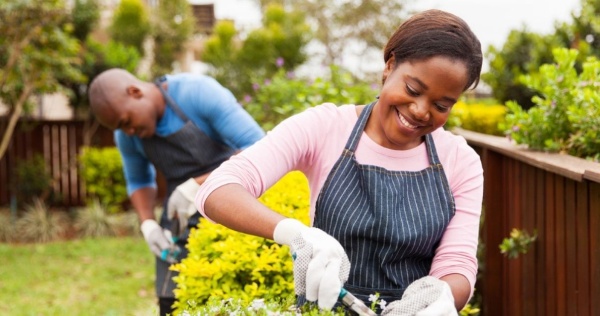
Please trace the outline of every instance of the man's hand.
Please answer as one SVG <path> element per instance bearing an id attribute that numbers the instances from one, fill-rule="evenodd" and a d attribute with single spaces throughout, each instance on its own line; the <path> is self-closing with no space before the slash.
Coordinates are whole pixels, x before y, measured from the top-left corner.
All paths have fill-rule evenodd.
<path id="1" fill-rule="evenodd" d="M 274 233 L 274 239 L 277 243 L 289 246 L 294 257 L 294 278 L 296 294 L 300 295 L 305 294 L 307 301 L 317 301 L 320 308 L 325 309 L 331 309 L 337 301 L 341 290 L 348 277 L 350 269 L 350 262 L 343 248 L 336 239 L 319 229 L 309 227 L 294 219 L 284 219 L 277 224 Z"/>
<path id="2" fill-rule="evenodd" d="M 407 316 L 411 315 L 420 316 L 457 316 L 458 314 L 454 303 L 454 299 L 449 285 L 445 282 L 430 276 L 426 276 L 411 283 L 405 291 L 401 300 L 394 301 L 387 306 L 381 314 L 385 316 Z"/>
<path id="3" fill-rule="evenodd" d="M 174 191 L 169 198 L 167 206 L 167 216 L 169 220 L 173 220 L 174 218 L 178 218 L 179 224 L 179 233 L 183 232 L 187 226 L 189 218 L 197 212 L 194 202 L 195 196 L 200 186 L 193 177 L 179 185 Z"/>
<path id="4" fill-rule="evenodd" d="M 167 230 L 162 228 L 155 220 L 151 219 L 147 219 L 142 222 L 141 226 L 141 230 L 144 237 L 151 251 L 158 257 L 170 263 L 177 263 L 176 256 L 169 256 L 168 254 L 173 251 L 177 252 L 175 248 L 177 246 L 173 243 L 171 232 Z M 168 256 L 163 256 L 163 253 L 167 254 Z"/>

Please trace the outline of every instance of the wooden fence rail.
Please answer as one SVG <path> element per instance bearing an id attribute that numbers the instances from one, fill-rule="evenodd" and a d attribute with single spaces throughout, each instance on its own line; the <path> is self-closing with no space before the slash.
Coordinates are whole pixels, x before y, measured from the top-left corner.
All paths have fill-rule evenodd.
<path id="1" fill-rule="evenodd" d="M 481 236 L 485 247 L 481 276 L 476 291 L 481 291 L 483 299 L 482 316 L 507 315 L 513 316 L 546 315 L 591 315 L 600 316 L 600 164 L 565 155 L 533 152 L 511 144 L 505 138 L 458 130 L 457 133 L 465 137 L 470 145 L 477 150 L 482 159 L 485 179 L 484 198 L 484 219 Z M 515 259 L 509 259 L 500 253 L 499 246 L 514 227 L 531 233 L 537 231 L 538 237 L 527 254 L 521 255 Z"/>

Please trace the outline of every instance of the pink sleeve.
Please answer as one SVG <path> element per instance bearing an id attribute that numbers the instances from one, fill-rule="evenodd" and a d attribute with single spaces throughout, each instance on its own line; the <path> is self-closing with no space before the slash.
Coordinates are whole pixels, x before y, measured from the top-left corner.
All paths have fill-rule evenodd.
<path id="1" fill-rule="evenodd" d="M 258 197 L 287 173 L 294 170 L 304 171 L 308 169 L 319 170 L 318 165 L 324 163 L 315 159 L 315 155 L 323 148 L 326 138 L 321 135 L 327 135 L 326 129 L 332 124 L 325 124 L 330 118 L 331 111 L 335 111 L 335 105 L 327 104 L 322 106 L 311 108 L 297 115 L 290 117 L 269 132 L 264 138 L 224 163 L 210 175 L 197 193 L 195 202 L 198 210 L 205 218 L 204 203 L 211 192 L 223 185 L 234 183 L 242 185 L 253 196 Z M 324 175 L 316 175 L 321 178 Z"/>
<path id="2" fill-rule="evenodd" d="M 460 274 L 466 277 L 471 285 L 471 296 L 472 296 L 476 279 L 478 264 L 476 257 L 479 233 L 479 227 L 483 194 L 483 171 L 479 157 L 470 147 L 465 148 L 466 142 L 453 158 L 452 178 L 451 189 L 454 195 L 456 211 L 445 232 L 437 249 L 431 268 L 430 275 L 440 278 L 449 274 Z"/>

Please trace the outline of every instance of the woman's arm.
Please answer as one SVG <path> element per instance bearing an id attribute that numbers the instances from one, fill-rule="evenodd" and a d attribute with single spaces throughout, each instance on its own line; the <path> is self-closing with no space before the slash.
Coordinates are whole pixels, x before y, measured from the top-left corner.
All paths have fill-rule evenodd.
<path id="1" fill-rule="evenodd" d="M 277 223 L 286 217 L 271 210 L 262 204 L 243 187 L 238 184 L 226 184 L 214 190 L 208 197 L 204 205 L 204 211 L 207 216 L 214 221 L 237 231 L 258 236 L 264 238 L 273 239 L 273 232 Z"/>

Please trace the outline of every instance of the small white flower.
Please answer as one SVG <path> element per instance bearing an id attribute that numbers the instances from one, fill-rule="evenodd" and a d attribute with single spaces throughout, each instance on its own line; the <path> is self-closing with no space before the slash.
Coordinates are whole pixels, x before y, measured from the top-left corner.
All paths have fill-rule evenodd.
<path id="1" fill-rule="evenodd" d="M 384 310 L 386 308 L 387 302 L 385 300 L 381 299 L 378 304 L 379 304 L 381 310 Z"/>
<path id="2" fill-rule="evenodd" d="M 368 301 L 369 300 L 371 302 L 376 302 L 378 298 L 378 295 L 374 294 L 370 294 L 369 297 Z"/>
<path id="3" fill-rule="evenodd" d="M 257 310 L 262 309 L 266 307 L 266 305 L 264 301 L 264 299 L 256 299 L 252 301 L 251 306 L 252 309 Z"/>

